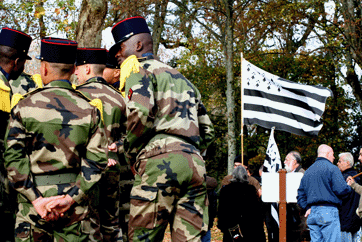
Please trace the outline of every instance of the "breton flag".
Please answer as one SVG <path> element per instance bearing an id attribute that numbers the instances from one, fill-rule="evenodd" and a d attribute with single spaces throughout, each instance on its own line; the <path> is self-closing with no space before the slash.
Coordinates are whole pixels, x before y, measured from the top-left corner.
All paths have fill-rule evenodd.
<path id="1" fill-rule="evenodd" d="M 278 172 L 279 169 L 282 168 L 280 156 L 278 148 L 274 138 L 274 126 L 271 130 L 271 131 L 268 143 L 265 161 L 264 162 L 263 172 Z"/>
<path id="2" fill-rule="evenodd" d="M 270 136 L 267 149 L 266 156 L 264 163 L 263 172 L 270 172 L 274 173 L 278 172 L 279 169 L 282 168 L 280 156 L 278 148 L 274 138 L 274 126 L 271 130 Z M 270 212 L 273 219 L 276 227 L 279 227 L 278 205 L 277 203 L 276 203 L 270 203 Z M 272 235 L 270 236 L 274 237 L 278 236 L 279 231 L 278 230 L 276 231 L 272 230 Z"/>
<path id="3" fill-rule="evenodd" d="M 271 129 L 273 126 L 277 130 L 281 130 L 299 135 L 310 136 L 317 136 L 323 125 L 321 118 L 325 108 L 326 99 L 333 94 L 328 88 L 301 84 L 290 81 L 267 72 L 253 65 L 249 62 L 243 59 L 242 64 L 242 108 L 244 124 L 248 125 L 257 124 L 265 128 Z"/>

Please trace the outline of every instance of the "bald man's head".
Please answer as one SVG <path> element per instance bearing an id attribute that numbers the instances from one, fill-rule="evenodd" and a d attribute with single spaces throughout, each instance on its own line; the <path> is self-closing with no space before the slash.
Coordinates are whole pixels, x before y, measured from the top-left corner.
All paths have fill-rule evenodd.
<path id="1" fill-rule="evenodd" d="M 334 154 L 333 150 L 330 146 L 323 144 L 319 146 L 317 151 L 317 155 L 318 157 L 322 157 L 327 159 L 333 163 L 334 159 Z"/>

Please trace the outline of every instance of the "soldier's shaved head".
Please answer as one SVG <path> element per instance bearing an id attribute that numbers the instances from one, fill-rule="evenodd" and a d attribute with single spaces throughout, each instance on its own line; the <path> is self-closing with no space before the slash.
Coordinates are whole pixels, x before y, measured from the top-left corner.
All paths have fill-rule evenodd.
<path id="1" fill-rule="evenodd" d="M 45 85 L 54 80 L 58 80 L 62 79 L 69 80 L 71 76 L 74 72 L 75 68 L 74 64 L 56 63 L 49 62 L 45 61 L 41 61 L 41 77 L 44 84 Z"/>

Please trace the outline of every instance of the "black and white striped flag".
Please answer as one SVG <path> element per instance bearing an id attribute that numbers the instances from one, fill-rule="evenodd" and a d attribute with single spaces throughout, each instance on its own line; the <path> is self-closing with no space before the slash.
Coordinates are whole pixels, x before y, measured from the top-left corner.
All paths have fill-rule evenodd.
<path id="1" fill-rule="evenodd" d="M 321 117 L 325 109 L 325 103 L 327 98 L 333 95 L 329 88 L 300 84 L 287 80 L 267 72 L 253 65 L 249 62 L 243 59 L 242 64 L 242 101 L 244 125 L 257 124 L 265 128 L 271 129 L 273 126 L 277 130 L 281 130 L 299 135 L 310 136 L 317 136 L 323 125 Z"/>
<path id="2" fill-rule="evenodd" d="M 271 131 L 268 143 L 265 161 L 264 162 L 263 172 L 278 172 L 282 167 L 281 160 L 278 148 L 274 138 L 274 126 L 271 130 Z"/>
<path id="3" fill-rule="evenodd" d="M 278 172 L 278 170 L 282 168 L 282 166 L 279 151 L 276 143 L 274 137 L 274 126 L 271 130 L 267 148 L 266 156 L 263 167 L 263 172 L 269 172 L 274 173 Z M 274 202 L 275 203 L 270 203 L 270 214 L 274 221 L 268 221 L 271 223 L 276 224 L 277 227 L 279 227 L 279 218 L 278 207 L 278 203 Z M 276 238 L 277 234 L 280 231 L 276 230 L 278 231 L 272 231 L 272 233 L 276 233 L 271 235 Z"/>

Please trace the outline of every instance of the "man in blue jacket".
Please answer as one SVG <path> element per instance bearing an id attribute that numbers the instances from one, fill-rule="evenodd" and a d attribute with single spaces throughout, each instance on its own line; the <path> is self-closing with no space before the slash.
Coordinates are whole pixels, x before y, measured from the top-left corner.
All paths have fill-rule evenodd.
<path id="1" fill-rule="evenodd" d="M 308 216 L 307 223 L 310 230 L 311 241 L 320 242 L 324 241 L 329 242 L 336 241 L 341 241 L 341 230 L 338 207 L 342 204 L 342 198 L 352 192 L 351 188 L 347 184 L 337 166 L 333 165 L 334 157 L 333 149 L 329 145 L 321 144 L 318 149 L 318 157 L 313 165 L 309 167 L 302 178 L 298 192 L 297 200 L 299 206 L 307 211 L 305 216 Z"/>

